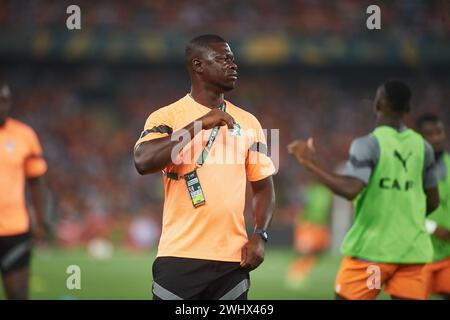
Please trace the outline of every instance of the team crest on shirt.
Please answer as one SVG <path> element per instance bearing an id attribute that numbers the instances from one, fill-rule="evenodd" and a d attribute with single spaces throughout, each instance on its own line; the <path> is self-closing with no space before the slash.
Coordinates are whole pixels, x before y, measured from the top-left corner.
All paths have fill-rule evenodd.
<path id="1" fill-rule="evenodd" d="M 235 123 L 233 129 L 232 129 L 230 134 L 233 136 L 241 136 L 241 126 L 237 123 Z"/>
<path id="2" fill-rule="evenodd" d="M 9 140 L 7 141 L 6 141 L 5 145 L 7 152 L 11 153 L 14 150 L 15 146 L 14 142 L 10 140 Z"/>

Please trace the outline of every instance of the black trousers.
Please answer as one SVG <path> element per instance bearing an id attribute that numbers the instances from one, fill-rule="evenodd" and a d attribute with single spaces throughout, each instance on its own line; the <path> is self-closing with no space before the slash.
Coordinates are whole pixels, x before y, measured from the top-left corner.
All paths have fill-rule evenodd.
<path id="1" fill-rule="evenodd" d="M 31 232 L 21 234 L 8 236 L 0 236 L 0 273 L 4 275 L 27 266 L 30 264 L 32 246 L 31 239 Z"/>
<path id="2" fill-rule="evenodd" d="M 250 284 L 249 272 L 241 268 L 239 262 L 227 262 L 197 259 L 170 257 L 158 257 L 153 264 L 153 282 L 152 291 L 154 300 L 247 300 L 247 296 Z"/>

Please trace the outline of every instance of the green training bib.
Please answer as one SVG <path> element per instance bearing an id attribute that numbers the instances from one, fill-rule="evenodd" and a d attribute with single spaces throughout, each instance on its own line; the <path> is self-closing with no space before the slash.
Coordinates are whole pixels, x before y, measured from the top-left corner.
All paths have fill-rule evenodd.
<path id="1" fill-rule="evenodd" d="M 426 207 L 426 199 L 423 189 L 423 177 L 425 157 L 425 143 L 423 138 L 411 129 L 400 132 L 391 127 L 383 126 L 377 128 L 372 134 L 377 139 L 380 149 L 380 157 L 368 184 L 355 201 L 355 220 L 342 245 L 342 252 L 346 255 L 376 262 L 393 263 L 423 263 L 431 261 L 433 252 L 431 241 L 425 227 Z"/>
<path id="2" fill-rule="evenodd" d="M 450 230 L 450 156 L 448 153 L 444 153 L 443 158 L 444 164 L 446 168 L 447 173 L 445 178 L 439 181 L 439 185 L 440 205 L 437 210 L 432 213 L 429 217 L 430 220 L 434 220 L 438 226 L 445 229 Z M 450 257 L 450 241 L 440 240 L 442 239 L 432 236 L 431 239 L 433 244 L 434 252 L 433 261 L 439 261 Z"/>

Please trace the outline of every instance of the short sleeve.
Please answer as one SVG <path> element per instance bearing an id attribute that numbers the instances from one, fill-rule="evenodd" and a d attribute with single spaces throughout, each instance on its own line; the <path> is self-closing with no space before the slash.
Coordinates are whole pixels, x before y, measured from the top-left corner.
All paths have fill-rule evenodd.
<path id="1" fill-rule="evenodd" d="M 348 159 L 346 165 L 342 174 L 349 177 L 355 178 L 363 182 L 367 185 L 375 167 L 378 162 L 380 153 L 379 148 L 378 142 L 375 137 L 371 135 L 366 135 L 368 136 L 361 137 L 354 140 L 351 145 Z"/>
<path id="2" fill-rule="evenodd" d="M 25 173 L 27 178 L 33 178 L 41 176 L 47 171 L 47 164 L 43 157 L 41 145 L 37 136 L 35 132 L 31 128 L 27 135 L 27 140 L 29 151 L 24 163 L 25 169 Z"/>
<path id="3" fill-rule="evenodd" d="M 135 145 L 135 147 L 144 142 L 159 138 L 162 138 L 170 135 L 173 131 L 173 120 L 166 106 L 155 111 L 148 117 L 144 126 L 144 129 Z"/>
<path id="4" fill-rule="evenodd" d="M 276 170 L 273 163 L 272 159 L 268 155 L 268 148 L 265 135 L 259 122 L 255 117 L 251 128 L 254 133 L 251 138 L 250 145 L 247 155 L 246 162 L 246 171 L 247 177 L 249 181 L 258 181 L 275 174 Z"/>
<path id="5" fill-rule="evenodd" d="M 425 189 L 429 189 L 434 188 L 438 186 L 438 180 L 437 176 L 435 159 L 434 152 L 432 147 L 429 143 L 425 141 L 425 161 L 423 177 L 423 181 L 424 187 Z"/>

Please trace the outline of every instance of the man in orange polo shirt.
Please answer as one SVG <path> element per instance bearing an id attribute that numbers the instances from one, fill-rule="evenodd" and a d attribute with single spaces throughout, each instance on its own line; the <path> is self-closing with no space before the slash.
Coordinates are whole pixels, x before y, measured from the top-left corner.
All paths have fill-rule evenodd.
<path id="1" fill-rule="evenodd" d="M 35 240 L 39 241 L 42 237 L 43 233 L 44 204 L 42 182 L 42 175 L 46 172 L 47 166 L 42 157 L 42 150 L 38 139 L 33 129 L 22 123 L 7 116 L 11 107 L 10 88 L 4 84 L 0 89 L 0 270 L 7 299 L 28 299 L 29 264 L 30 266 L 31 248 L 30 221 L 27 211 L 25 196 L 25 180 L 30 188 L 30 194 L 36 218 L 36 223 L 33 229 Z"/>
<path id="2" fill-rule="evenodd" d="M 153 299 L 246 299 L 249 286 L 249 272 L 259 266 L 264 258 L 265 243 L 268 239 L 267 229 L 272 217 L 274 205 L 274 192 L 272 176 L 275 172 L 274 166 L 267 154 L 267 146 L 261 126 L 254 116 L 224 99 L 224 93 L 233 89 L 237 78 L 237 68 L 232 51 L 226 41 L 215 35 L 204 35 L 191 40 L 186 48 L 186 63 L 191 80 L 191 92 L 179 100 L 152 113 L 148 118 L 140 138 L 136 144 L 134 154 L 135 165 L 140 175 L 164 171 L 165 199 L 163 213 L 163 227 L 156 260 L 153 265 Z M 255 229 L 250 239 L 247 238 L 244 216 L 245 194 L 247 178 L 250 182 L 253 193 L 253 209 Z"/>

